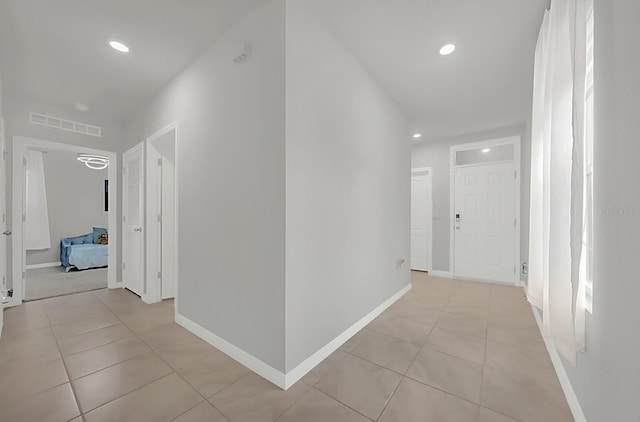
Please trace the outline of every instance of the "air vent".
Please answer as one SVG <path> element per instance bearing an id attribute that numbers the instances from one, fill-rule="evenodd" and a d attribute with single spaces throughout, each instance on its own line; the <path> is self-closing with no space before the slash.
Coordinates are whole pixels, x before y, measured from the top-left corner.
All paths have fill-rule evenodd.
<path id="1" fill-rule="evenodd" d="M 29 112 L 29 121 L 33 124 L 49 127 L 96 137 L 101 137 L 101 128 L 99 127 L 72 121 L 39 113 Z"/>

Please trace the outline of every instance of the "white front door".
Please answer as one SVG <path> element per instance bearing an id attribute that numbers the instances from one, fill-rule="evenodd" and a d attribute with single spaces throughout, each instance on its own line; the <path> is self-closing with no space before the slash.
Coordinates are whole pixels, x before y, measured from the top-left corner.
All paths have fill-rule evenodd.
<path id="1" fill-rule="evenodd" d="M 417 169 L 412 171 L 411 182 L 411 268 L 414 270 L 427 271 L 431 270 L 432 240 L 432 192 L 431 169 Z"/>
<path id="2" fill-rule="evenodd" d="M 144 225 L 144 173 L 143 144 L 141 143 L 123 154 L 123 272 L 123 281 L 126 288 L 141 296 L 144 294 L 144 238 L 142 233 Z"/>
<path id="3" fill-rule="evenodd" d="M 515 184 L 515 163 L 503 163 L 459 168 L 455 170 L 454 235 L 454 276 L 505 282 L 514 282 L 516 277 L 515 260 L 516 219 L 515 212 L 516 191 Z"/>
<path id="4" fill-rule="evenodd" d="M 0 281 L 0 337 L 2 333 L 3 323 L 3 303 L 8 300 L 7 271 L 7 244 L 8 234 L 6 222 L 6 160 L 6 146 L 4 121 L 0 116 Z"/>

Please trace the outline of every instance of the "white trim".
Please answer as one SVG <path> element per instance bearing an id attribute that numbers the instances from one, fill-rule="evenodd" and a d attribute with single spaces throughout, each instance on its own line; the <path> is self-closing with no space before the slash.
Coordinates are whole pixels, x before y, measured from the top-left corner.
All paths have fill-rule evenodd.
<path id="1" fill-rule="evenodd" d="M 330 342 L 286 374 L 218 336 L 180 314 L 176 314 L 176 322 L 182 326 L 257 374 L 279 387 L 285 390 L 289 388 L 357 333 L 413 288 L 410 283 L 343 332 Z"/>
<path id="2" fill-rule="evenodd" d="M 435 276 L 435 277 L 452 278 L 452 274 L 451 271 L 432 270 L 428 270 L 428 275 Z"/>
<path id="3" fill-rule="evenodd" d="M 455 278 L 455 251 L 454 247 L 455 231 L 452 217 L 455 212 L 455 169 L 463 166 L 455 166 L 455 153 L 460 151 L 484 148 L 510 144 L 514 145 L 514 164 L 516 173 L 515 182 L 515 210 L 514 210 L 516 221 L 514 247 L 515 254 L 514 259 L 515 273 L 512 280 L 513 284 L 518 285 L 520 278 L 520 251 L 521 229 L 521 135 L 518 135 L 511 136 L 476 142 L 452 145 L 450 147 L 450 162 L 449 166 L 450 188 L 450 205 L 448 218 L 450 235 L 449 265 L 451 275 Z M 498 163 L 496 162 L 477 165 L 492 165 Z"/>
<path id="4" fill-rule="evenodd" d="M 174 130 L 174 164 L 177 164 L 178 124 L 173 122 L 148 137 L 145 143 L 145 203 L 145 226 L 146 230 L 145 241 L 146 270 L 145 292 L 143 299 L 146 303 L 156 303 L 162 300 L 161 286 L 162 280 L 156 276 L 161 266 L 161 259 L 157 241 L 159 234 L 158 226 L 154 217 L 161 213 L 157 206 L 159 202 L 158 193 L 159 186 L 158 179 L 158 168 L 154 163 L 160 156 L 154 144 L 158 139 Z M 175 221 L 174 228 L 174 257 L 178 256 L 177 239 L 177 208 L 178 196 L 177 177 L 174 176 L 175 189 L 174 212 Z M 174 271 L 174 280 L 178 281 L 177 259 Z M 173 171 L 177 176 L 177 168 Z"/>
<path id="5" fill-rule="evenodd" d="M 412 289 L 412 285 L 409 284 L 361 319 L 311 356 L 287 373 L 285 377 L 285 390 L 292 386 L 327 357 L 335 351 L 353 336 L 361 330 L 399 299 Z"/>
<path id="6" fill-rule="evenodd" d="M 48 263 L 35 264 L 27 265 L 25 266 L 26 270 L 35 269 L 47 268 L 61 266 L 61 262 L 50 262 Z"/>
<path id="7" fill-rule="evenodd" d="M 175 322 L 207 342 L 257 374 L 261 376 L 280 388 L 285 388 L 285 374 L 252 355 L 206 329 L 182 315 L 178 314 Z"/>
<path id="8" fill-rule="evenodd" d="M 532 309 L 537 325 L 545 343 L 546 348 L 550 357 L 564 394 L 574 418 L 576 422 L 587 422 L 587 421 L 579 401 L 557 350 L 554 342 L 551 337 L 544 336 L 542 326 L 542 319 L 539 311 L 535 306 L 531 304 Z"/>
<path id="9" fill-rule="evenodd" d="M 23 159 L 28 148 L 95 154 L 103 155 L 109 158 L 108 176 L 109 182 L 108 199 L 109 203 L 108 222 L 109 239 L 108 274 L 108 288 L 113 289 L 121 286 L 121 282 L 117 282 L 117 273 L 118 237 L 120 226 L 117 218 L 118 200 L 118 164 L 117 153 L 69 144 L 19 136 L 12 137 L 13 144 L 12 159 L 12 226 L 13 230 L 12 241 L 12 276 L 11 281 L 14 294 L 9 306 L 15 306 L 21 304 L 24 296 L 24 285 L 23 272 L 25 272 L 26 252 L 23 248 L 24 230 L 24 225 L 21 217 L 24 213 L 24 194 Z"/>

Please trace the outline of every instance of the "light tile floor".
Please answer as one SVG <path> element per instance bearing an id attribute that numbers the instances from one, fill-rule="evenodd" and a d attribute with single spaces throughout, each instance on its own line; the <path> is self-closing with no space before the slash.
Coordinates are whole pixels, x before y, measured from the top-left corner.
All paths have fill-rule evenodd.
<path id="1" fill-rule="evenodd" d="M 573 420 L 533 316 L 520 288 L 457 281 L 412 273 L 413 290 L 377 318 L 285 393 L 174 323 L 172 301 L 148 306 L 126 290 L 102 290 L 28 303 L 5 311 L 5 331 L 0 341 L 0 421 L 156 421 L 307 422 L 380 421 L 387 422 L 440 421 L 473 422 L 560 422 Z"/>

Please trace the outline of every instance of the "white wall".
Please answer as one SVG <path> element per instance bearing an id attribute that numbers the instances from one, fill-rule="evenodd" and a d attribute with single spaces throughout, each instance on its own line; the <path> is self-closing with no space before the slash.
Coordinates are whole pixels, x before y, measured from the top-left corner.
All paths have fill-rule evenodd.
<path id="1" fill-rule="evenodd" d="M 296 0 L 287 3 L 287 51 L 286 232 L 286 369 L 291 370 L 396 293 L 409 284 L 410 162 L 408 127 L 400 110 L 348 51 Z M 400 269 L 395 268 L 398 257 L 408 260 Z"/>
<path id="2" fill-rule="evenodd" d="M 412 168 L 423 167 L 432 167 L 433 193 L 433 269 L 440 271 L 451 271 L 449 260 L 450 248 L 450 229 L 452 213 L 450 209 L 450 146 L 512 136 L 521 136 L 521 213 L 520 217 L 521 227 L 520 240 L 521 246 L 521 263 L 528 260 L 529 195 L 530 151 L 530 137 L 523 127 L 507 128 L 439 141 L 424 142 L 413 144 L 411 151 L 411 164 Z M 520 279 L 526 281 L 526 275 L 521 274 Z"/>
<path id="3" fill-rule="evenodd" d="M 134 145 L 174 121 L 178 124 L 177 180 L 178 184 L 179 280 L 177 304 L 179 314 L 280 371 L 284 371 L 284 328 L 285 296 L 284 292 L 285 120 L 285 50 L 284 0 L 273 0 L 252 12 L 157 95 L 130 121 L 126 139 L 128 146 Z M 233 59 L 241 53 L 245 39 L 252 43 L 252 56 L 238 65 Z"/>
<path id="4" fill-rule="evenodd" d="M 106 228 L 108 224 L 108 213 L 104 211 L 104 180 L 108 178 L 108 169 L 92 170 L 76 159 L 77 153 L 52 150 L 43 155 L 45 179 L 50 226 L 51 248 L 47 250 L 33 251 L 26 251 L 26 265 L 58 262 L 60 254 L 59 243 L 61 238 L 91 233 L 94 226 Z"/>
<path id="5" fill-rule="evenodd" d="M 640 129 L 637 122 L 640 115 L 640 57 L 637 53 L 640 42 L 640 28 L 637 24 L 640 8 L 640 2 L 620 0 L 595 0 L 595 120 L 596 130 L 594 164 L 594 227 L 595 233 L 594 256 L 594 291 L 593 314 L 587 316 L 587 336 L 586 353 L 578 354 L 577 367 L 565 366 L 588 421 L 637 421 L 639 417 L 640 378 L 640 336 L 638 309 L 640 294 L 637 265 L 640 254 L 640 191 L 639 187 Z"/>

